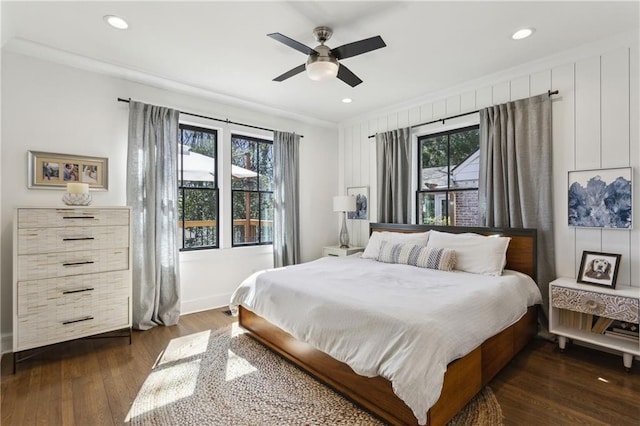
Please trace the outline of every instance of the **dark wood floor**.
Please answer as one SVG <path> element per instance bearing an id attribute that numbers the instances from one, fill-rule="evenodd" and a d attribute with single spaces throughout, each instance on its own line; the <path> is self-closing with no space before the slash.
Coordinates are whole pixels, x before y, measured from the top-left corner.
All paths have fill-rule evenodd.
<path id="1" fill-rule="evenodd" d="M 117 425 L 122 424 L 137 393 L 160 353 L 173 338 L 229 324 L 233 319 L 223 314 L 221 309 L 183 316 L 178 326 L 157 328 L 144 332 L 134 332 L 133 345 L 128 345 L 126 339 L 81 340 L 53 346 L 50 350 L 19 364 L 17 374 L 11 375 L 12 366 L 11 356 L 4 356 L 1 365 L 1 425 Z M 490 384 L 501 405 L 506 425 L 566 425 L 585 424 L 640 425 L 640 363 L 635 363 L 632 374 L 624 373 L 621 357 L 571 345 L 563 355 L 556 351 L 553 344 L 543 340 L 536 340 L 514 359 Z"/>

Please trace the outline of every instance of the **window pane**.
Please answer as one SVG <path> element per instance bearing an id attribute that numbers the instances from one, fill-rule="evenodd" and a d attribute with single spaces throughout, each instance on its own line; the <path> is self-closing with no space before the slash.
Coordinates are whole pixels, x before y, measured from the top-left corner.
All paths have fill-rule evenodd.
<path id="1" fill-rule="evenodd" d="M 448 182 L 448 158 L 447 135 L 440 135 L 442 136 L 431 137 L 420 139 L 419 149 L 420 155 L 420 166 L 421 174 L 420 189 L 432 189 L 447 188 Z"/>
<path id="2" fill-rule="evenodd" d="M 436 193 L 420 193 L 418 199 L 418 224 L 439 225 L 447 225 L 446 209 L 447 207 L 447 192 L 438 192 Z"/>
<path id="3" fill-rule="evenodd" d="M 186 187 L 199 187 L 216 188 L 216 154 L 217 150 L 216 143 L 217 133 L 214 131 L 209 132 L 205 131 L 199 131 L 188 128 L 181 128 L 181 143 L 179 147 L 178 178 L 178 185 Z"/>
<path id="4" fill-rule="evenodd" d="M 259 191 L 273 191 L 273 144 L 269 143 L 260 143 L 259 146 Z"/>
<path id="5" fill-rule="evenodd" d="M 260 219 L 260 243 L 273 243 L 273 217 L 274 213 L 273 206 L 273 202 L 274 198 L 272 193 L 261 193 L 260 202 L 260 208 L 261 212 Z"/>
<path id="6" fill-rule="evenodd" d="M 449 194 L 451 201 L 449 205 L 450 221 L 450 225 L 455 226 L 479 226 L 478 190 L 469 190 L 465 191 L 452 192 Z"/>
<path id="7" fill-rule="evenodd" d="M 179 227 L 181 244 L 181 248 L 218 247 L 217 234 L 217 214 L 218 210 L 217 201 L 217 190 L 195 189 L 187 188 L 180 191 L 179 204 Z"/>
<path id="8" fill-rule="evenodd" d="M 259 208 L 259 193 L 255 192 L 239 191 L 233 191 L 232 196 L 233 208 L 233 245 L 254 244 L 258 242 L 257 233 Z"/>
<path id="9" fill-rule="evenodd" d="M 451 181 L 450 188 L 477 188 L 479 176 L 479 129 L 473 129 L 451 134 L 449 142 L 450 156 Z"/>
<path id="10" fill-rule="evenodd" d="M 231 148 L 232 158 L 231 157 L 232 167 L 232 189 L 257 190 L 257 178 L 258 174 L 256 160 L 257 143 L 237 136 L 232 136 Z"/>

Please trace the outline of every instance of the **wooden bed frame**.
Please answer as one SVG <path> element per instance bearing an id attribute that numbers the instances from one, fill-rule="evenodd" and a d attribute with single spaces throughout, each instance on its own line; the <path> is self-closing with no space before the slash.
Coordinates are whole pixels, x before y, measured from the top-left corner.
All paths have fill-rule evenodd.
<path id="1" fill-rule="evenodd" d="M 312 375 L 389 423 L 395 425 L 417 425 L 417 420 L 407 405 L 393 393 L 391 383 L 380 376 L 369 378 L 356 374 L 349 366 L 314 348 L 308 344 L 297 340 L 284 331 L 247 309 L 240 307 L 239 323 L 254 338 Z M 443 388 L 439 399 L 428 412 L 427 426 L 444 425 L 470 401 L 537 333 L 537 308 L 533 305 L 519 321 L 487 340 L 467 355 L 450 363 L 445 374 Z M 369 231 L 422 232 L 430 229 L 455 233 L 471 232 L 487 235 L 499 235 L 512 237 L 507 254 L 507 268 L 525 273 L 536 279 L 536 265 L 537 231 L 531 229 L 468 228 L 415 225 L 386 224 L 372 223 Z"/>

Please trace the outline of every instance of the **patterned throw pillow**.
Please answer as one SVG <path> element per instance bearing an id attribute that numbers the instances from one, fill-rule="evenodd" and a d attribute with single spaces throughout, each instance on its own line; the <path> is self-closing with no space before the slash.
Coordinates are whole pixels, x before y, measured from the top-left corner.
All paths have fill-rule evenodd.
<path id="1" fill-rule="evenodd" d="M 455 251 L 450 249 L 442 248 L 429 248 L 425 246 L 409 244 L 394 244 L 382 240 L 379 254 L 377 260 L 381 262 L 390 263 L 405 264 L 425 268 L 449 271 L 453 270 L 456 260 Z"/>

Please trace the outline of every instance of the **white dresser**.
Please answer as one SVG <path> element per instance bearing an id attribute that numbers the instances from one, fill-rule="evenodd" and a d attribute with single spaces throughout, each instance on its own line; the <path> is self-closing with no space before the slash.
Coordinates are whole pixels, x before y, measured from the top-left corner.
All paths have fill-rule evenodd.
<path id="1" fill-rule="evenodd" d="M 60 342 L 121 329 L 129 329 L 130 338 L 131 315 L 130 209 L 126 207 L 72 207 L 66 208 L 16 208 L 14 223 L 13 296 L 13 342 L 14 362 L 20 351 Z"/>

